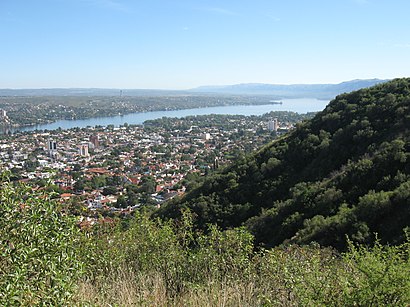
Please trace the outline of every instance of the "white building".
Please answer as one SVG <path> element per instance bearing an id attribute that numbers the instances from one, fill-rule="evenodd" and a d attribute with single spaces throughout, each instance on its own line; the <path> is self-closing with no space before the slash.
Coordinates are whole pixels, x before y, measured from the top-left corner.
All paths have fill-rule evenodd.
<path id="1" fill-rule="evenodd" d="M 55 158 L 57 157 L 57 142 L 51 139 L 50 138 L 47 142 L 47 146 L 48 152 L 50 157 Z"/>
<path id="2" fill-rule="evenodd" d="M 0 109 L 0 124 L 9 124 L 10 122 L 10 120 L 8 116 L 7 117 L 7 113 L 6 110 Z"/>
<path id="3" fill-rule="evenodd" d="M 89 150 L 88 152 L 89 147 L 88 144 L 81 144 L 79 147 L 79 155 L 84 157 L 88 157 L 89 155 Z"/>
<path id="4" fill-rule="evenodd" d="M 205 133 L 202 135 L 202 139 L 206 140 L 210 140 L 211 136 L 210 133 Z"/>
<path id="5" fill-rule="evenodd" d="M 278 129 L 278 121 L 275 117 L 275 119 L 268 121 L 268 130 L 271 131 L 277 131 Z"/>
<path id="6" fill-rule="evenodd" d="M 49 151 L 56 151 L 57 149 L 57 142 L 51 139 L 49 139 L 47 143 L 48 152 Z"/>

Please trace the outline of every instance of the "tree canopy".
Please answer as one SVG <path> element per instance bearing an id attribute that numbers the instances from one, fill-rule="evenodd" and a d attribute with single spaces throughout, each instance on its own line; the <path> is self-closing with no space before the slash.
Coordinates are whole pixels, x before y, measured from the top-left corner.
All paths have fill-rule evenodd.
<path id="1" fill-rule="evenodd" d="M 184 198 L 169 203 L 159 210 L 157 215 L 165 219 L 179 217 L 181 208 L 190 208 L 196 215 L 196 226 L 205 230 L 208 223 L 215 223 L 224 229 L 245 225 L 255 236 L 257 242 L 269 247 L 287 243 L 308 243 L 314 241 L 341 249 L 346 249 L 346 234 L 354 241 L 365 243 L 375 242 L 375 232 L 383 243 L 401 243 L 404 239 L 404 229 L 410 226 L 410 183 L 409 132 L 410 78 L 405 78 L 338 96 L 321 112 L 312 119 L 299 124 L 291 133 L 268 144 L 252 155 L 242 157 L 232 165 L 210 176 L 198 187 L 189 192 Z"/>

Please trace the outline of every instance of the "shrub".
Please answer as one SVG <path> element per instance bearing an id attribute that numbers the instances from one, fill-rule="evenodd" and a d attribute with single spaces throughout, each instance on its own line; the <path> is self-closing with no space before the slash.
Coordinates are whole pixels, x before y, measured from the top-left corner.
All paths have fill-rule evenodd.
<path id="1" fill-rule="evenodd" d="M 408 241 L 398 246 L 382 246 L 378 240 L 372 248 L 361 245 L 356 246 L 349 242 L 349 250 L 344 256 L 345 263 L 353 269 L 353 273 L 346 275 L 347 286 L 344 292 L 344 301 L 346 305 L 371 306 L 407 306 L 410 302 L 410 241 Z"/>
<path id="2" fill-rule="evenodd" d="M 79 259 L 78 250 L 76 246 L 79 241 L 79 231 L 72 217 L 66 216 L 62 211 L 58 203 L 45 194 L 33 193 L 31 188 L 21 185 L 14 186 L 7 182 L 3 181 L 0 186 L 0 305 L 62 305 L 69 301 L 74 291 L 74 285 L 83 268 L 82 263 Z"/>

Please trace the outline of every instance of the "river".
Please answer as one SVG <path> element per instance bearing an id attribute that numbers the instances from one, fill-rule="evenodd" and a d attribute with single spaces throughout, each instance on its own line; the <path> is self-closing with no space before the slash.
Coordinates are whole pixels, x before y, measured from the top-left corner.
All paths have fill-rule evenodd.
<path id="1" fill-rule="evenodd" d="M 218 114 L 239 115 L 261 115 L 273 111 L 291 111 L 300 113 L 315 112 L 323 110 L 328 103 L 328 100 L 321 100 L 305 98 L 299 99 L 282 99 L 282 104 L 252 105 L 238 105 L 198 108 L 167 111 L 157 111 L 132 113 L 121 116 L 115 116 L 70 120 L 59 120 L 53 123 L 25 127 L 15 128 L 12 130 L 17 131 L 52 130 L 60 128 L 67 129 L 78 127 L 83 128 L 89 126 L 93 127 L 97 125 L 104 126 L 110 125 L 119 126 L 126 123 L 131 124 L 141 124 L 145 121 L 165 117 L 182 117 L 196 115 Z"/>

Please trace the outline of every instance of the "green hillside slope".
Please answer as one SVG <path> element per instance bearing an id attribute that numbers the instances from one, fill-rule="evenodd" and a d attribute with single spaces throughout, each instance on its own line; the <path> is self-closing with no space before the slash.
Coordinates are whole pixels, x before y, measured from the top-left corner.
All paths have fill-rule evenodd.
<path id="1" fill-rule="evenodd" d="M 337 96 L 326 108 L 311 120 L 300 125 L 290 134 L 269 144 L 253 155 L 242 158 L 233 165 L 210 177 L 198 188 L 190 192 L 182 199 L 165 205 L 157 214 L 164 218 L 177 217 L 182 208 L 190 208 L 197 216 L 197 227 L 206 228 L 207 223 L 215 223 L 225 229 L 245 224 L 254 234 L 258 243 L 268 246 L 275 246 L 286 242 L 305 243 L 314 241 L 341 249 L 345 248 L 346 235 L 358 242 L 367 243 L 374 242 L 376 232 L 382 242 L 397 243 L 404 239 L 403 229 L 410 226 L 410 156 L 409 152 L 410 104 L 410 79 L 397 79 L 384 84 Z"/>

